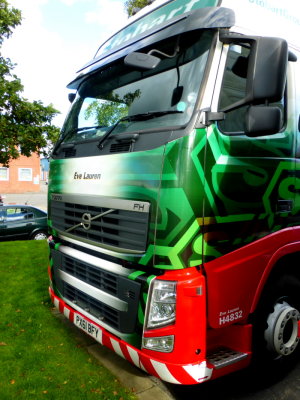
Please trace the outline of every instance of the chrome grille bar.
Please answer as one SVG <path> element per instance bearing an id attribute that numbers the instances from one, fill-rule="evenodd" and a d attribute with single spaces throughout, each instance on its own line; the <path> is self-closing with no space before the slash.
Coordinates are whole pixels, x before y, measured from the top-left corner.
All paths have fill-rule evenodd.
<path id="1" fill-rule="evenodd" d="M 52 227 L 61 235 L 65 234 L 73 238 L 77 238 L 92 244 L 108 246 L 124 250 L 143 252 L 146 250 L 150 211 L 150 204 L 145 202 L 119 199 L 111 199 L 111 205 L 107 198 L 92 196 L 56 194 L 51 194 L 51 213 Z"/>

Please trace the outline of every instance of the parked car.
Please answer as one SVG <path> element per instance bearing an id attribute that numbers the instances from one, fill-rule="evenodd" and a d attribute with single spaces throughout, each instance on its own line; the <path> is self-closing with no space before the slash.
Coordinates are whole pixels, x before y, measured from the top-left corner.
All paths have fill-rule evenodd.
<path id="1" fill-rule="evenodd" d="M 47 213 L 37 208 L 27 205 L 0 205 L 0 241 L 14 240 L 31 239 L 38 240 L 47 239 L 48 235 L 47 217 Z"/>

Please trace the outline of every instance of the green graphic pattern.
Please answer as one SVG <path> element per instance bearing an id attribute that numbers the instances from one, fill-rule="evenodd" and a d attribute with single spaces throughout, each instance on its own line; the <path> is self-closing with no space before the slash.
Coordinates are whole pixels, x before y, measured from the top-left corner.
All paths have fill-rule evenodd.
<path id="1" fill-rule="evenodd" d="M 151 245 L 141 262 L 147 265 L 152 257 L 155 267 L 165 269 L 177 269 L 194 266 L 221 256 L 257 239 L 289 226 L 296 225 L 299 221 L 299 199 L 295 196 L 300 187 L 299 174 L 299 164 L 295 162 L 294 151 L 294 133 L 287 132 L 264 138 L 251 139 L 244 136 L 235 137 L 222 135 L 216 127 L 210 127 L 206 134 L 205 130 L 199 130 L 190 135 L 166 146 L 166 159 L 164 167 L 170 177 L 170 167 L 176 178 L 166 180 L 163 172 L 159 203 L 160 210 L 158 218 L 156 243 Z"/>
<path id="2" fill-rule="evenodd" d="M 126 199 L 148 201 L 151 205 L 151 215 L 149 233 L 149 244 L 146 252 L 139 257 L 111 252 L 113 256 L 126 259 L 140 265 L 163 269 L 179 269 L 196 266 L 225 254 L 278 230 L 295 225 L 299 222 L 300 201 L 297 195 L 300 185 L 299 165 L 295 157 L 295 137 L 291 130 L 271 136 L 253 139 L 245 136 L 227 136 L 222 134 L 215 125 L 206 129 L 194 130 L 188 135 L 154 150 L 106 156 L 105 164 L 118 165 L 118 170 L 110 179 L 109 184 L 94 190 L 94 194 L 109 196 Z M 50 193 L 79 193 L 85 191 L 75 186 L 66 171 L 75 170 L 82 160 L 52 160 Z M 103 156 L 92 162 L 102 163 Z"/>

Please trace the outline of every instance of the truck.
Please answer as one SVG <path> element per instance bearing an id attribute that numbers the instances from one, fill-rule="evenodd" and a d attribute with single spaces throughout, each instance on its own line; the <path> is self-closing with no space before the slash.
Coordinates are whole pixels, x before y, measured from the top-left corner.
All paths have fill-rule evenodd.
<path id="1" fill-rule="evenodd" d="M 49 290 L 52 302 L 70 321 L 97 341 L 147 373 L 172 384 L 191 385 L 217 378 L 252 365 L 261 365 L 265 374 L 271 368 L 290 366 L 299 355 L 300 285 L 300 132 L 300 76 L 299 59 L 300 7 L 296 1 L 287 0 L 156 0 L 128 20 L 128 24 L 101 45 L 93 59 L 82 67 L 69 85 L 71 106 L 51 156 L 48 192 L 48 220 L 50 239 Z"/>

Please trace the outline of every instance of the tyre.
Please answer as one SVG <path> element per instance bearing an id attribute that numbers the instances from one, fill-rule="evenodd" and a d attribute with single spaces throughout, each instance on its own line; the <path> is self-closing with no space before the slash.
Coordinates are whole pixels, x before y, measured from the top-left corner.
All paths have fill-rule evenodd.
<path id="1" fill-rule="evenodd" d="M 40 232 L 36 232 L 32 235 L 31 239 L 34 240 L 43 240 L 47 239 L 48 235 L 44 232 L 42 231 L 38 231 Z"/>
<path id="2" fill-rule="evenodd" d="M 281 370 L 283 372 L 292 367 L 299 354 L 300 348 L 298 333 L 300 316 L 300 282 L 297 277 L 290 275 L 284 275 L 274 280 L 274 279 L 267 284 L 254 317 L 253 324 L 253 361 L 255 365 L 264 368 L 275 371 Z"/>

